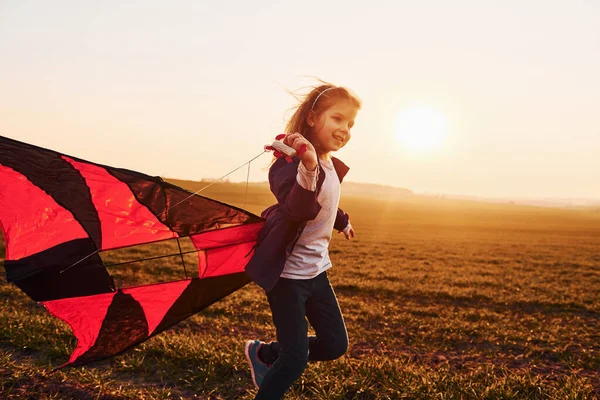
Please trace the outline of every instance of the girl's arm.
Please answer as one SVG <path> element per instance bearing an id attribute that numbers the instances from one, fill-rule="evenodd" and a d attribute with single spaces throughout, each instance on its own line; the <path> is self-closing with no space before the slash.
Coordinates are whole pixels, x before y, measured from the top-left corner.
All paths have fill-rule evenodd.
<path id="1" fill-rule="evenodd" d="M 321 207 L 317 200 L 317 191 L 303 188 L 298 182 L 297 178 L 299 165 L 299 160 L 295 159 L 294 162 L 288 163 L 283 158 L 279 158 L 271 167 L 269 171 L 269 177 L 270 187 L 278 202 L 282 210 L 289 219 L 296 221 L 306 221 L 315 219 Z M 316 173 L 318 179 L 318 171 Z"/>
<path id="2" fill-rule="evenodd" d="M 334 225 L 334 229 L 335 229 L 339 231 L 343 231 L 349 224 L 349 215 L 342 210 L 342 209 L 338 208 L 336 217 Z"/>
<path id="3" fill-rule="evenodd" d="M 334 225 L 334 229 L 338 230 L 338 233 L 343 233 L 347 240 L 349 240 L 354 237 L 355 233 L 353 228 L 349 220 L 349 215 L 342 210 L 338 208 L 336 219 Z"/>
<path id="4" fill-rule="evenodd" d="M 300 221 L 314 220 L 321 208 L 317 201 L 317 183 L 319 176 L 319 170 L 315 148 L 306 138 L 299 133 L 288 133 L 283 138 L 283 143 L 297 151 L 296 162 L 286 163 L 281 158 L 274 163 L 269 172 L 270 186 L 284 212 L 291 220 Z"/>

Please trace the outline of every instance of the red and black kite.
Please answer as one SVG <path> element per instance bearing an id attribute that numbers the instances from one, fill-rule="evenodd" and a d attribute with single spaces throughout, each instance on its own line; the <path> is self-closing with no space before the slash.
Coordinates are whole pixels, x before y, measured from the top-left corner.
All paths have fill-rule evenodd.
<path id="1" fill-rule="evenodd" d="M 260 217 L 243 210 L 190 192 L 167 182 L 138 172 L 101 165 L 0 136 L 0 222 L 6 244 L 5 268 L 7 281 L 13 283 L 34 300 L 43 304 L 48 312 L 68 323 L 77 339 L 77 345 L 68 362 L 60 367 L 80 365 L 119 354 L 198 312 L 250 282 L 244 271 L 264 222 Z M 191 276 L 181 280 L 130 287 L 116 287 L 100 255 L 104 251 L 189 236 L 198 254 L 198 267 Z"/>

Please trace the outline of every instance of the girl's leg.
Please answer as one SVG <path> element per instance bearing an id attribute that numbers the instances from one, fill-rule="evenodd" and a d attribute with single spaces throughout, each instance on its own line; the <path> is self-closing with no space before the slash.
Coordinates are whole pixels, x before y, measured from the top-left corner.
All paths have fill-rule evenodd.
<path id="1" fill-rule="evenodd" d="M 311 326 L 315 329 L 316 337 L 310 337 L 310 346 L 309 359 L 312 361 L 320 361 L 333 360 L 339 358 L 347 351 L 348 345 L 348 338 L 346 329 L 340 308 L 332 287 L 328 279 L 326 271 L 314 279 L 314 286 L 311 297 L 307 300 L 306 309 L 306 314 Z"/>
<path id="2" fill-rule="evenodd" d="M 299 280 L 280 279 L 276 285 L 267 295 L 277 333 L 277 342 L 270 345 L 262 345 L 266 348 L 261 352 L 264 361 L 268 363 L 273 362 L 273 364 L 266 374 L 255 399 L 281 399 L 290 387 L 302 374 L 307 365 L 309 344 L 307 334 L 308 328 L 306 320 L 306 301 L 310 293 L 307 282 Z M 276 355 L 273 346 L 278 347 L 278 357 L 274 360 L 264 359 L 271 357 L 267 354 Z"/>

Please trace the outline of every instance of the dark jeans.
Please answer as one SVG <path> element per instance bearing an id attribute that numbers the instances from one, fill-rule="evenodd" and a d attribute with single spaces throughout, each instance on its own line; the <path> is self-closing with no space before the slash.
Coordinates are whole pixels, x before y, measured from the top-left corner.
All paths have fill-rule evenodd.
<path id="1" fill-rule="evenodd" d="M 255 399 L 281 399 L 290 387 L 302 374 L 306 367 L 308 361 L 318 361 L 333 360 L 342 356 L 348 348 L 348 338 L 343 318 L 336 297 L 328 279 L 327 273 L 323 272 L 315 278 L 308 280 L 297 280 L 280 278 L 275 286 L 267 295 L 277 333 L 277 341 L 261 346 L 261 357 L 268 364 L 273 364 L 267 372 Z M 307 318 L 314 330 L 317 336 L 308 336 Z"/>

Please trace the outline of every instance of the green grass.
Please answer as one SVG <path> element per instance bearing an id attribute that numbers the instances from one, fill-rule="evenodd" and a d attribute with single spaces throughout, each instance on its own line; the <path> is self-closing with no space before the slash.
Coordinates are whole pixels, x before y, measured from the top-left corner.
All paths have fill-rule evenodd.
<path id="1" fill-rule="evenodd" d="M 413 197 L 384 198 L 345 197 L 340 205 L 350 214 L 357 233 L 356 240 L 348 242 L 336 234 L 330 248 L 334 266 L 330 275 L 346 320 L 350 341 L 349 353 L 337 361 L 311 364 L 293 387 L 287 398 L 332 399 L 587 399 L 600 398 L 600 214 L 591 210 L 565 210 Z M 50 375 L 52 368 L 66 361 L 75 344 L 68 327 L 3 279 L 0 283 L 0 398 L 167 399 L 191 398 L 214 399 L 250 399 L 255 395 L 243 353 L 243 342 L 250 338 L 275 339 L 265 294 L 253 283 L 200 313 L 121 356 L 90 366 L 62 370 Z M 177 279 L 183 274 L 179 257 L 113 267 L 111 271 L 122 285 Z M 203 194 L 258 213 L 273 200 L 262 185 L 250 185 L 246 199 L 244 185 L 216 184 Z M 172 242 L 102 254 L 106 263 L 123 262 L 133 258 L 172 252 Z M 194 191 L 204 184 L 182 182 Z M 186 256 L 186 265 L 194 267 L 195 256 Z"/>

